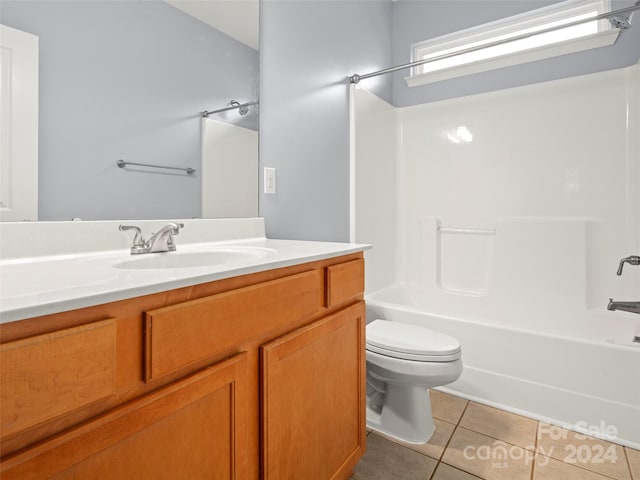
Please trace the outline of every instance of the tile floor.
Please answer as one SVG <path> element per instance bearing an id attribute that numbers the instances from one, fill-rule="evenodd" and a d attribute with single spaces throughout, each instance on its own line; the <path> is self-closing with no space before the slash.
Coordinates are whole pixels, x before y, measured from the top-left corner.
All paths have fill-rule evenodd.
<path id="1" fill-rule="evenodd" d="M 367 435 L 367 451 L 354 470 L 351 480 L 596 480 L 640 480 L 640 451 L 584 436 L 531 419 L 479 404 L 437 391 L 431 391 L 432 410 L 437 430 L 428 443 L 423 445 L 407 444 L 373 432 Z"/>

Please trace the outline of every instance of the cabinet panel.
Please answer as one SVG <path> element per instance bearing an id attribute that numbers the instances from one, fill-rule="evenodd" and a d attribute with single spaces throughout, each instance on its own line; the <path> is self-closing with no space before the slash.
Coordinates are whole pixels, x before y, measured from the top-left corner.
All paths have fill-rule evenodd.
<path id="1" fill-rule="evenodd" d="M 63 414 L 105 398 L 115 393 L 116 343 L 116 328 L 114 319 L 110 319 L 7 343 L 0 345 L 0 430 L 5 437 Z"/>
<path id="2" fill-rule="evenodd" d="M 321 300 L 318 271 L 314 270 L 223 293 L 146 312 L 145 319 L 146 346 L 145 351 L 145 380 L 149 381 L 215 354 L 256 335 L 312 315 L 320 308 Z"/>
<path id="3" fill-rule="evenodd" d="M 106 480 L 132 478 L 139 480 L 185 479 L 244 480 L 248 475 L 248 465 L 245 453 L 247 442 L 247 354 L 243 353 L 131 402 L 81 426 L 32 448 L 3 462 L 1 476 L 2 480 L 55 478 L 59 480 L 78 479 Z"/>
<path id="4" fill-rule="evenodd" d="M 275 480 L 322 480 L 347 478 L 355 464 L 365 450 L 365 371 L 364 302 L 358 302 L 350 307 L 291 333 L 261 347 L 262 373 L 262 449 L 264 478 Z"/>
<path id="5" fill-rule="evenodd" d="M 357 259 L 350 261 L 326 267 L 326 293 L 325 304 L 328 308 L 361 294 L 364 290 L 364 259 Z"/>

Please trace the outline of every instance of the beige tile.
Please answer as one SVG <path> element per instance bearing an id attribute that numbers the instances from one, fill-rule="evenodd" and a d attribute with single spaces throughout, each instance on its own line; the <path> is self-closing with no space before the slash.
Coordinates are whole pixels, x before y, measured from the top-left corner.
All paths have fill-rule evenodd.
<path id="1" fill-rule="evenodd" d="M 532 468 L 533 458 L 534 453 L 517 446 L 508 444 L 503 441 L 465 429 L 459 426 L 456 430 L 442 458 L 442 462 L 487 480 L 529 480 Z"/>
<path id="2" fill-rule="evenodd" d="M 367 446 L 366 453 L 353 470 L 353 477 L 357 480 L 424 480 L 429 479 L 437 464 L 436 460 L 387 440 L 372 432 L 367 438 Z"/>
<path id="3" fill-rule="evenodd" d="M 609 477 L 598 474 L 574 465 L 570 465 L 552 458 L 543 456 L 538 454 L 535 462 L 533 480 L 609 480 Z"/>
<path id="4" fill-rule="evenodd" d="M 478 480 L 480 477 L 475 476 L 461 470 L 455 468 L 443 463 L 440 463 L 437 468 L 434 475 L 431 480 Z"/>
<path id="5" fill-rule="evenodd" d="M 553 458 L 570 465 L 574 465 L 618 480 L 631 480 L 631 476 L 623 447 L 606 441 L 583 435 L 564 429 L 546 424 L 541 422 L 538 431 L 537 452 L 545 456 Z"/>
<path id="6" fill-rule="evenodd" d="M 430 390 L 430 398 L 433 418 L 434 417 L 449 423 L 456 424 L 458 423 L 468 403 L 467 400 L 451 395 L 434 390 Z"/>
<path id="7" fill-rule="evenodd" d="M 423 444 L 415 444 L 404 442 L 381 433 L 376 433 L 384 438 L 428 456 L 439 460 L 443 452 L 455 429 L 455 425 L 434 418 L 435 428 L 436 426 L 434 433 L 428 442 Z"/>
<path id="8" fill-rule="evenodd" d="M 494 408 L 478 404 L 474 402 L 470 402 L 460 422 L 460 426 L 505 442 L 535 451 L 535 443 L 537 427 L 537 421 L 501 410 Z"/>
<path id="9" fill-rule="evenodd" d="M 629 466 L 630 464 L 632 478 L 635 480 L 640 480 L 640 451 L 628 447 L 624 447 L 628 460 Z"/>

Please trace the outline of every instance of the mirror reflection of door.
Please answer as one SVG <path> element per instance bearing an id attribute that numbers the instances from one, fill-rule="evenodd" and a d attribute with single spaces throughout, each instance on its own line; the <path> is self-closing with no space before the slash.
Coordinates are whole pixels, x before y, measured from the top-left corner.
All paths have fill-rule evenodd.
<path id="1" fill-rule="evenodd" d="M 0 220 L 5 221 L 38 220 L 38 37 L 0 24 Z"/>

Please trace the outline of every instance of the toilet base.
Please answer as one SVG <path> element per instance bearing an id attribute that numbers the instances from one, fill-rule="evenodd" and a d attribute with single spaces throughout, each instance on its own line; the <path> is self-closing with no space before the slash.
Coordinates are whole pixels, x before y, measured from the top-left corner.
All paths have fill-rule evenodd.
<path id="1" fill-rule="evenodd" d="M 429 396 L 429 389 L 423 386 L 407 385 L 396 385 L 387 383 L 386 388 L 384 405 L 378 414 L 375 407 L 371 408 L 368 401 L 366 412 L 366 423 L 369 428 L 405 442 L 417 444 L 424 444 L 430 439 L 435 429 Z"/>

